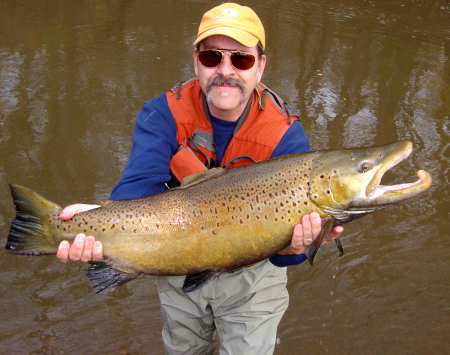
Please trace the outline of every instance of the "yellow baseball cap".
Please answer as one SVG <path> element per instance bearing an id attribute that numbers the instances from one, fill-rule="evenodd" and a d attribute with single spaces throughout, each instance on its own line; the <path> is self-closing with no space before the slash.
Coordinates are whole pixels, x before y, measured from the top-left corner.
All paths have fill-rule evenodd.
<path id="1" fill-rule="evenodd" d="M 260 41 L 264 50 L 265 48 L 265 34 L 263 26 L 259 18 L 251 8 L 233 3 L 225 3 L 212 9 L 204 14 L 200 25 L 196 41 L 194 43 L 195 46 L 204 39 L 213 35 L 223 35 L 233 39 L 247 47 L 253 47 Z"/>

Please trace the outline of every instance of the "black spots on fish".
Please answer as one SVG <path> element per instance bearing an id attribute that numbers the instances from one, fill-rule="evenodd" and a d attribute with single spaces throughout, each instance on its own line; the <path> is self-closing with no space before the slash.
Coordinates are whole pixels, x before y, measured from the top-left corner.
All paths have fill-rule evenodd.
<path id="1" fill-rule="evenodd" d="M 284 203 L 282 202 L 280 202 L 280 206 L 283 207 L 284 207 Z"/>
<path id="2" fill-rule="evenodd" d="M 240 223 L 241 225 L 244 224 L 243 220 L 241 219 L 240 218 Z"/>
<path id="3" fill-rule="evenodd" d="M 102 228 L 102 232 L 105 232 L 106 229 L 104 228 Z"/>
<path id="4" fill-rule="evenodd" d="M 320 175 L 320 179 L 324 179 L 326 177 L 324 175 Z"/>
<path id="5" fill-rule="evenodd" d="M 250 215 L 248 214 L 246 216 L 248 221 L 250 219 Z"/>
<path id="6" fill-rule="evenodd" d="M 156 227 L 158 229 L 160 229 L 160 226 L 157 222 Z"/>
<path id="7" fill-rule="evenodd" d="M 264 218 L 266 220 L 268 220 L 269 219 L 267 215 L 265 215 Z"/>
<path id="8" fill-rule="evenodd" d="M 275 212 L 278 213 L 279 211 L 278 207 L 275 207 Z"/>
<path id="9" fill-rule="evenodd" d="M 294 201 L 292 205 L 294 206 L 292 207 L 296 207 L 297 205 L 298 204 Z"/>
<path id="10" fill-rule="evenodd" d="M 309 204 L 305 201 L 304 204 L 306 206 Z"/>
<path id="11" fill-rule="evenodd" d="M 125 229 L 125 226 L 122 226 L 121 229 L 125 231 L 126 227 Z"/>
<path id="12" fill-rule="evenodd" d="M 216 225 L 219 229 L 220 226 L 220 223 L 218 222 L 217 221 Z"/>
<path id="13" fill-rule="evenodd" d="M 259 198 L 257 194 L 255 197 L 256 202 L 259 203 Z"/>
<path id="14" fill-rule="evenodd" d="M 331 191 L 329 190 L 327 190 L 327 194 L 331 194 Z"/>

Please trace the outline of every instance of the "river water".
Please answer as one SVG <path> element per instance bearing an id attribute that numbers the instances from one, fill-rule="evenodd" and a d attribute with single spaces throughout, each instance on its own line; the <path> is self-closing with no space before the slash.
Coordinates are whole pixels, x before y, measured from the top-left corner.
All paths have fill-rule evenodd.
<path id="1" fill-rule="evenodd" d="M 450 6 L 449 0 L 365 0 L 243 1 L 257 11 L 266 27 L 268 64 L 262 81 L 290 103 L 300 115 L 314 150 L 373 145 L 409 139 L 415 144 L 412 156 L 388 173 L 388 183 L 412 182 L 418 169 L 429 170 L 435 180 L 430 190 L 418 197 L 348 224 L 342 240 L 346 254 L 340 259 L 332 243 L 322 248 L 312 268 L 305 264 L 288 268 L 290 306 L 280 325 L 276 354 L 438 354 L 450 353 L 450 224 L 449 220 L 450 122 Z M 144 102 L 169 89 L 174 83 L 193 77 L 192 46 L 202 14 L 220 2 L 197 0 L 110 1 L 102 0 L 0 0 L 0 240 L 4 245 L 14 210 L 7 183 L 18 183 L 32 189 L 63 206 L 74 202 L 95 203 L 107 199 L 127 162 L 135 116 Z M 55 257 L 20 257 L 0 253 L 0 354 L 162 354 L 161 319 L 154 277 L 142 277 L 106 295 L 96 296 L 84 275 L 85 265 L 78 263 L 60 264 Z"/>

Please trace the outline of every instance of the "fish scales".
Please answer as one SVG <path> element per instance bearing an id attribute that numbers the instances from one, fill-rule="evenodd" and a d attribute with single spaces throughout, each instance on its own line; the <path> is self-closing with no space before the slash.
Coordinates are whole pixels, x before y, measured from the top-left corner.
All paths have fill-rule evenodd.
<path id="1" fill-rule="evenodd" d="M 415 183 L 384 187 L 380 185 L 381 177 L 385 171 L 408 156 L 412 149 L 412 143 L 405 141 L 386 146 L 349 150 L 313 152 L 282 157 L 230 170 L 219 168 L 209 170 L 184 179 L 181 187 L 155 195 L 138 199 L 104 202 L 100 208 L 77 214 L 69 221 L 59 220 L 61 207 L 29 190 L 17 185 L 10 185 L 18 214 L 12 224 L 6 250 L 11 253 L 39 255 L 56 253 L 59 244 L 63 239 L 71 242 L 78 233 L 92 235 L 103 243 L 105 260 L 96 262 L 87 273 L 96 292 L 103 293 L 142 274 L 163 275 L 190 275 L 185 282 L 186 290 L 190 291 L 218 276 L 222 272 L 246 266 L 271 256 L 289 245 L 295 224 L 299 224 L 303 215 L 315 211 L 322 217 L 322 233 L 306 251 L 311 264 L 321 244 L 333 226 L 342 224 L 376 210 L 413 196 L 428 189 L 431 183 L 431 176 L 422 170 L 417 173 L 419 180 Z"/>
<path id="2" fill-rule="evenodd" d="M 132 263 L 137 270 L 144 273 L 182 275 L 203 270 L 207 268 L 222 269 L 228 267 L 233 263 L 238 267 L 272 255 L 286 246 L 289 242 L 293 228 L 301 219 L 302 215 L 313 210 L 322 212 L 308 201 L 306 188 L 308 181 L 307 173 L 309 165 L 301 164 L 298 157 L 294 162 L 280 160 L 274 169 L 284 171 L 274 175 L 271 169 L 272 165 L 257 164 L 250 174 L 245 170 L 235 172 L 231 170 L 220 176 L 220 189 L 214 179 L 193 186 L 188 189 L 177 189 L 161 194 L 142 199 L 121 201 L 107 204 L 101 209 L 89 211 L 74 217 L 73 222 L 92 221 L 87 227 L 72 232 L 95 233 L 97 239 L 104 243 L 105 256 L 119 263 Z M 293 188 L 298 173 L 301 172 L 303 184 Z M 109 223 L 98 224 L 97 220 L 103 220 L 108 215 L 115 217 L 106 219 Z M 136 244 L 134 248 L 129 247 L 130 241 Z M 272 193 L 269 189 L 277 190 Z"/>

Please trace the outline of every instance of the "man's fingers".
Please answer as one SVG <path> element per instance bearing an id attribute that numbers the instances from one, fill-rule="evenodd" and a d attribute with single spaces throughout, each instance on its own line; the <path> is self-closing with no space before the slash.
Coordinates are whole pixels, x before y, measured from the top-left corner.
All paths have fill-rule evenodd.
<path id="1" fill-rule="evenodd" d="M 335 239 L 338 238 L 343 233 L 344 229 L 342 226 L 335 226 L 331 231 L 329 235 L 326 239 L 324 243 L 324 244 L 330 242 Z"/>
<path id="2" fill-rule="evenodd" d="M 95 239 L 93 236 L 87 236 L 85 240 L 84 247 L 80 259 L 83 262 L 87 262 L 91 260 L 92 260 L 92 255 Z"/>
<path id="3" fill-rule="evenodd" d="M 72 218 L 74 214 L 81 212 L 81 207 L 77 204 L 73 205 L 70 205 L 64 208 L 61 212 L 59 217 L 63 220 L 67 220 Z"/>
<path id="4" fill-rule="evenodd" d="M 319 235 L 321 231 L 322 227 L 322 224 L 320 216 L 317 212 L 312 212 L 310 213 L 311 227 L 312 238 L 311 242 L 316 239 Z"/>
<path id="5" fill-rule="evenodd" d="M 312 212 L 309 214 L 307 214 L 302 217 L 302 221 L 301 225 L 303 226 L 303 244 L 306 246 L 310 245 L 319 235 L 322 227 L 321 224 L 321 220 L 320 215 L 316 212 Z"/>
<path id="6" fill-rule="evenodd" d="M 58 249 L 56 256 L 61 262 L 66 263 L 68 260 L 69 262 L 69 255 L 68 257 L 70 245 L 67 241 L 62 241 L 59 246 Z"/>
<path id="7" fill-rule="evenodd" d="M 99 205 L 81 204 L 74 204 L 72 205 L 66 206 L 61 212 L 59 217 L 63 220 L 67 220 L 72 218 L 75 214 L 87 211 L 96 208 L 100 207 Z"/>
<path id="8" fill-rule="evenodd" d="M 78 234 L 74 240 L 71 247 L 70 246 L 69 255 L 69 259 L 73 261 L 79 261 L 81 258 L 84 248 L 86 237 L 84 234 Z"/>
<path id="9" fill-rule="evenodd" d="M 102 243 L 99 241 L 95 241 L 92 253 L 92 260 L 102 260 L 103 258 L 103 250 Z"/>
<path id="10" fill-rule="evenodd" d="M 306 246 L 312 243 L 313 239 L 312 230 L 311 220 L 309 214 L 305 214 L 302 218 L 302 222 L 301 223 L 303 235 L 302 244 Z"/>

